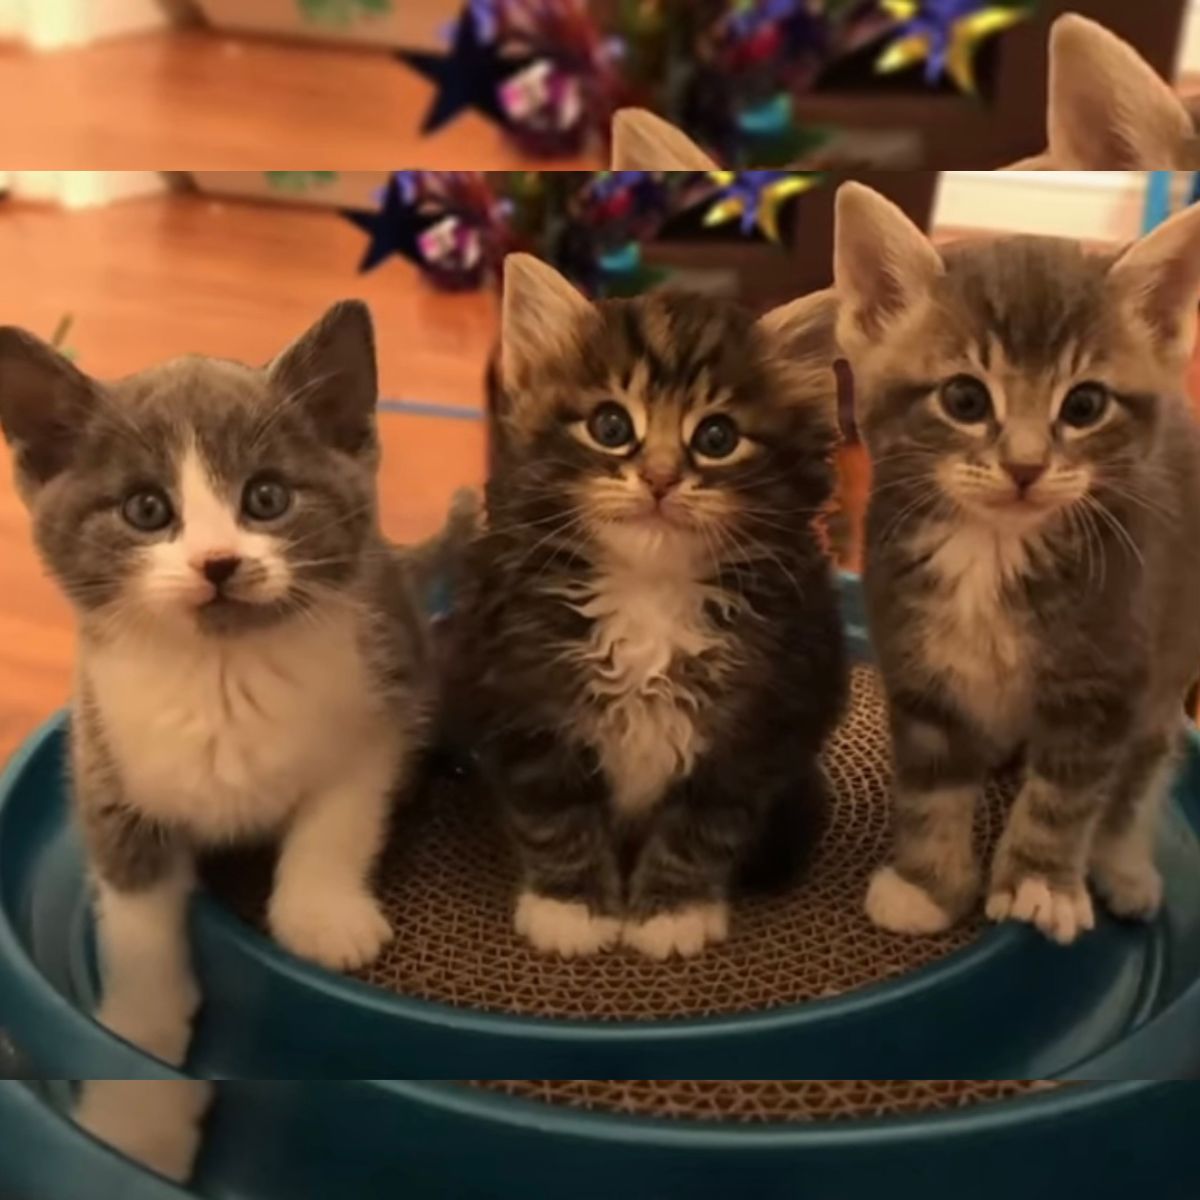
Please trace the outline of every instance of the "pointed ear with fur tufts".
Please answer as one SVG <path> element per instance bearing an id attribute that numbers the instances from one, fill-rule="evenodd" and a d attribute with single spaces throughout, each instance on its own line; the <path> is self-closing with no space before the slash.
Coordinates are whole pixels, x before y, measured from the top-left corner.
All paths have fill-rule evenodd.
<path id="1" fill-rule="evenodd" d="M 617 111 L 613 119 L 611 160 L 613 170 L 682 171 L 710 171 L 718 169 L 717 164 L 677 127 L 645 109 L 629 108 Z"/>
<path id="2" fill-rule="evenodd" d="M 859 349 L 878 340 L 889 325 L 927 294 L 944 269 L 941 258 L 925 234 L 894 203 L 866 186 L 852 182 L 841 185 L 836 198 L 834 269 L 838 313 L 837 336 L 842 349 L 853 360 Z"/>
<path id="3" fill-rule="evenodd" d="M 1109 274 L 1110 282 L 1133 316 L 1143 324 L 1165 356 L 1178 359 L 1181 365 L 1189 361 L 1195 343 L 1197 324 L 1197 306 L 1200 302 L 1200 206 L 1194 206 L 1179 213 L 1125 250 L 1114 263 Z"/>
<path id="4" fill-rule="evenodd" d="M 780 345 L 788 356 L 797 360 L 831 365 L 840 357 L 836 339 L 837 299 L 833 289 L 825 289 L 786 303 L 769 311 L 759 319 L 759 327 Z"/>
<path id="5" fill-rule="evenodd" d="M 556 353 L 570 349 L 582 321 L 591 311 L 591 304 L 574 286 L 553 268 L 534 256 L 523 253 L 511 253 L 504 259 L 500 357 L 502 386 L 518 390 L 536 368 Z"/>
<path id="6" fill-rule="evenodd" d="M 292 397 L 305 407 L 321 437 L 332 447 L 353 455 L 375 452 L 378 390 L 373 328 L 368 306 L 359 300 L 339 301 L 268 366 L 268 376 L 286 397 Z"/>
<path id="7" fill-rule="evenodd" d="M 1076 14 L 1066 14 L 1056 21 L 1051 32 L 1048 118 L 1049 160 L 1057 169 L 1119 170 L 1179 168 L 1192 165 L 1181 160 L 1195 135 L 1194 123 L 1175 92 L 1131 46 L 1099 24 Z"/>
<path id="8" fill-rule="evenodd" d="M 13 449 L 19 489 L 27 497 L 66 468 L 86 420 L 100 397 L 100 387 L 48 344 L 26 331 L 11 326 L 0 328 L 0 427 Z"/>

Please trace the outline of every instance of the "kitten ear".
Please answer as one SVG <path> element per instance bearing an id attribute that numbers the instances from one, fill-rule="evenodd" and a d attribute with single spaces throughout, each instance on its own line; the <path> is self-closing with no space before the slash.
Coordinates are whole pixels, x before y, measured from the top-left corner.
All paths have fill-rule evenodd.
<path id="1" fill-rule="evenodd" d="M 1183 103 L 1134 48 L 1102 26 L 1077 14 L 1067 14 L 1056 20 L 1051 33 L 1048 119 L 1049 156 L 1058 167 L 1096 170 L 1167 169 L 1187 165 L 1180 161 L 1183 148 L 1195 135 L 1194 125 Z"/>
<path id="2" fill-rule="evenodd" d="M 319 320 L 286 349 L 268 366 L 268 376 L 286 396 L 295 397 L 310 414 L 321 436 L 334 447 L 355 454 L 374 447 L 378 385 L 372 320 L 366 303 L 350 299 L 333 305 Z"/>
<path id="3" fill-rule="evenodd" d="M 1197 305 L 1200 301 L 1200 206 L 1193 206 L 1177 214 L 1124 251 L 1112 266 L 1108 278 L 1165 351 L 1186 357 L 1191 354 L 1196 335 Z"/>
<path id="4" fill-rule="evenodd" d="M 838 309 L 837 298 L 833 289 L 826 289 L 786 303 L 767 312 L 758 321 L 759 328 L 783 347 L 788 357 L 792 359 L 825 363 L 830 367 L 839 356 L 836 335 L 836 326 Z"/>
<path id="5" fill-rule="evenodd" d="M 876 341 L 887 325 L 921 298 L 944 271 L 942 260 L 924 233 L 894 203 L 864 185 L 848 181 L 839 188 L 836 199 L 834 262 L 835 288 L 838 305 L 838 340 L 851 355 L 859 344 Z"/>
<path id="6" fill-rule="evenodd" d="M 618 111 L 613 118 L 611 164 L 613 170 L 686 171 L 710 171 L 718 169 L 717 164 L 678 128 L 646 109 L 626 108 Z"/>
<path id="7" fill-rule="evenodd" d="M 50 346 L 24 330 L 12 326 L 0 328 L 0 427 L 13 449 L 20 490 L 29 493 L 51 479 L 67 466 L 80 430 L 99 396 L 99 386 Z"/>
<path id="8" fill-rule="evenodd" d="M 523 253 L 510 253 L 504 259 L 501 325 L 501 376 L 504 383 L 510 385 L 519 384 L 537 364 L 544 362 L 549 354 L 568 348 L 582 318 L 591 312 L 591 305 L 581 293 L 553 268 L 534 256 Z"/>

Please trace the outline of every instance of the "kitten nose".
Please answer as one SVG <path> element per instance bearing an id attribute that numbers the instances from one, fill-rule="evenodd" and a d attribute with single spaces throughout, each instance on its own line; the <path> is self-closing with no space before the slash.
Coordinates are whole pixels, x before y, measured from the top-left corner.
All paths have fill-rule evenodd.
<path id="1" fill-rule="evenodd" d="M 1009 462 L 1002 463 L 1004 469 L 1014 482 L 1022 493 L 1031 487 L 1045 474 L 1047 464 L 1043 463 L 1031 463 Z"/>
<path id="2" fill-rule="evenodd" d="M 231 578 L 240 565 L 241 559 L 234 556 L 207 558 L 202 565 L 202 572 L 207 580 L 214 585 L 219 587 Z"/>
<path id="3" fill-rule="evenodd" d="M 661 500 L 680 482 L 680 474 L 675 471 L 659 471 L 644 469 L 640 473 L 641 477 L 656 500 Z"/>

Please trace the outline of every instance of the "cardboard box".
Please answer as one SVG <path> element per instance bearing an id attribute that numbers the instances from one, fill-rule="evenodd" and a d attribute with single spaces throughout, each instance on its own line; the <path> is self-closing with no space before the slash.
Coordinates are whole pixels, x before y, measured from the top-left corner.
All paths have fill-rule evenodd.
<path id="1" fill-rule="evenodd" d="M 194 0 L 202 15 L 213 27 L 231 32 L 333 41 L 392 49 L 398 47 L 435 50 L 444 49 L 443 30 L 461 11 L 461 0 L 392 0 L 391 13 L 377 15 L 358 10 L 351 0 L 341 0 L 348 15 L 345 20 L 318 21 L 306 16 L 301 0 Z"/>
<path id="2" fill-rule="evenodd" d="M 188 174 L 195 186 L 203 193 L 233 198 L 334 208 L 360 208 L 369 209 L 378 207 L 377 195 L 388 179 L 388 171 L 308 172 L 195 171 Z"/>

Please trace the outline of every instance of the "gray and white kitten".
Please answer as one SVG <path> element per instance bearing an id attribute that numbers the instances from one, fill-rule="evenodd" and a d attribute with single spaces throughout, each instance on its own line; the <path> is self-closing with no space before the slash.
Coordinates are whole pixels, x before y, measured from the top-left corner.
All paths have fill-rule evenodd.
<path id="1" fill-rule="evenodd" d="M 1023 748 L 1025 777 L 991 867 L 986 910 L 994 920 L 1024 920 L 1063 944 L 1094 924 L 1088 880 L 1117 915 L 1148 920 L 1160 907 L 1163 886 L 1154 861 L 1154 833 L 1183 726 L 1181 701 L 1200 656 L 1195 598 L 1200 590 L 1200 466 L 1196 428 L 1184 397 L 1200 290 L 1200 208 L 1182 214 L 1120 254 L 1089 253 L 1072 241 L 1036 238 L 972 241 L 937 251 L 894 205 L 861 185 L 846 184 L 838 194 L 835 263 L 839 340 L 855 370 L 862 428 L 875 468 L 867 522 L 865 582 L 872 634 L 889 701 L 895 756 L 895 845 L 892 861 L 874 876 L 865 905 L 873 922 L 899 932 L 922 935 L 944 929 L 976 902 L 982 877 L 972 844 L 972 813 L 986 773 Z"/>
<path id="2" fill-rule="evenodd" d="M 14 451 L 17 486 L 30 508 L 36 547 L 77 612 L 80 638 L 70 731 L 74 798 L 94 875 L 104 982 L 99 1018 L 110 1029 L 171 1064 L 183 1060 L 198 999 L 184 930 L 195 849 L 275 835 L 283 841 L 267 918 L 284 947 L 334 969 L 356 968 L 372 960 L 392 934 L 368 881 L 386 831 L 390 802 L 425 738 L 430 697 L 428 646 L 406 570 L 381 537 L 377 515 L 376 369 L 370 317 L 364 304 L 348 301 L 336 306 L 265 369 L 202 357 L 181 358 L 113 383 L 99 383 L 21 329 L 0 329 L 0 424 Z"/>

